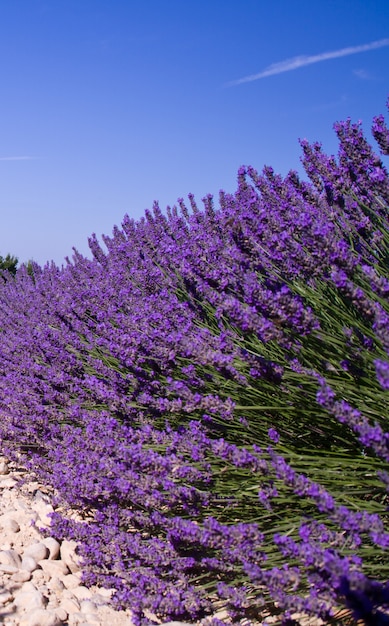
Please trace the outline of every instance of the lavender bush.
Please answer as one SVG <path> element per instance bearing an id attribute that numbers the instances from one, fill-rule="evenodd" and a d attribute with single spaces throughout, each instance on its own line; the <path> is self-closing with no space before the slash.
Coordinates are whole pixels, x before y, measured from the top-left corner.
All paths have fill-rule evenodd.
<path id="1" fill-rule="evenodd" d="M 177 618 L 219 624 L 218 609 L 225 610 L 224 624 L 247 618 L 255 622 L 274 615 L 282 625 L 297 623 L 296 613 L 338 624 L 360 619 L 366 624 L 389 624 L 388 546 L 389 443 L 387 398 L 389 387 L 389 177 L 381 159 L 366 141 L 359 125 L 348 121 L 334 125 L 339 139 L 339 158 L 325 156 L 320 145 L 302 141 L 303 160 L 310 182 L 303 181 L 292 171 L 284 179 L 267 166 L 260 175 L 251 167 L 240 168 L 236 194 L 221 193 L 218 209 L 209 195 L 200 211 L 192 195 L 163 214 L 157 204 L 137 223 L 127 217 L 102 246 L 91 236 L 92 261 L 76 252 L 63 269 L 49 265 L 24 267 L 0 286 L 0 431 L 2 452 L 17 460 L 55 490 L 51 534 L 76 540 L 86 583 L 115 587 L 114 604 L 132 609 L 138 625 Z M 388 154 L 389 134 L 382 115 L 373 120 L 373 134 L 384 156 Z"/>

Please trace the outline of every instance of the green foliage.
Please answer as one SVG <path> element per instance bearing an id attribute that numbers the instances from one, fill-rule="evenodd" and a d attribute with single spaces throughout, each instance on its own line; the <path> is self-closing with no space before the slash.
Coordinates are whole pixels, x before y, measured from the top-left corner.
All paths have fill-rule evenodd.
<path id="1" fill-rule="evenodd" d="M 0 256 L 0 270 L 9 272 L 10 274 L 15 275 L 17 270 L 18 261 L 17 257 L 13 256 L 8 253 L 6 257 Z"/>

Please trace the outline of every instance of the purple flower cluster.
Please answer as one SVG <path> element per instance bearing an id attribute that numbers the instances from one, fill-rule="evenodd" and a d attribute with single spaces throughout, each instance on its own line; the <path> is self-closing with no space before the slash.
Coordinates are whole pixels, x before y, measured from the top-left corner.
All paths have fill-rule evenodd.
<path id="1" fill-rule="evenodd" d="M 116 606 L 130 606 L 140 624 L 147 610 L 160 619 L 206 619 L 219 601 L 226 605 L 231 620 L 276 609 L 286 624 L 295 610 L 329 619 L 342 602 L 370 624 L 389 605 L 388 592 L 379 570 L 389 543 L 384 495 L 388 483 L 389 439 L 385 395 L 389 387 L 389 274 L 389 175 L 363 135 L 360 127 L 348 121 L 335 125 L 340 144 L 338 159 L 324 155 L 320 145 L 302 141 L 303 162 L 311 182 L 304 182 L 292 171 L 284 179 L 267 166 L 260 174 L 250 167 L 240 168 L 236 194 L 220 193 L 220 209 L 208 195 L 201 211 L 190 194 L 188 208 L 182 199 L 164 215 L 156 203 L 138 223 L 125 216 L 122 226 L 103 238 L 104 247 L 91 235 L 92 260 L 76 252 L 61 270 L 53 264 L 24 268 L 0 286 L 0 437 L 2 452 L 21 462 L 56 491 L 51 533 L 77 540 L 86 585 L 96 583 L 116 588 Z M 366 511 L 359 500 L 348 506 L 347 494 L 334 493 L 308 474 L 294 468 L 308 448 L 332 455 L 340 447 L 346 455 L 383 461 L 373 486 L 382 500 Z M 388 133 L 382 117 L 374 120 L 373 132 L 383 153 L 387 155 Z M 332 479 L 337 486 L 345 480 L 342 472 Z"/>

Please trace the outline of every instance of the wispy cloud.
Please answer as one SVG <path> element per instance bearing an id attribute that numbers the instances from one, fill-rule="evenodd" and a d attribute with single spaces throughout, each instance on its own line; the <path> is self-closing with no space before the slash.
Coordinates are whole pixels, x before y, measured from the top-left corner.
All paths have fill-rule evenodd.
<path id="1" fill-rule="evenodd" d="M 294 57 L 277 63 L 272 64 L 259 73 L 247 76 L 237 80 L 229 82 L 226 86 L 232 86 L 261 79 L 267 77 L 278 74 L 298 69 L 305 66 L 328 60 L 342 57 L 368 51 L 387 46 L 389 46 L 389 38 L 386 38 L 366 44 L 352 47 L 343 48 L 339 50 L 321 53 L 316 55 L 306 56 L 306 55 Z"/>
<path id="2" fill-rule="evenodd" d="M 373 78 L 366 70 L 362 69 L 357 69 L 359 70 L 354 70 L 353 73 L 356 76 L 360 79 L 365 80 L 370 80 Z"/>
<path id="3" fill-rule="evenodd" d="M 3 157 L 0 157 L 0 161 L 17 161 L 32 160 L 36 159 L 36 157 L 28 156 L 7 156 Z"/>

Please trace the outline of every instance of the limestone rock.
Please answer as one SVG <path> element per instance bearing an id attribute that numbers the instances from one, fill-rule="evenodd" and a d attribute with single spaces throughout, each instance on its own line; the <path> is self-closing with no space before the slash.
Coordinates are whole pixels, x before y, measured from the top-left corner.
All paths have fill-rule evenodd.
<path id="1" fill-rule="evenodd" d="M 31 572 L 26 570 L 21 569 L 14 573 L 11 578 L 14 582 L 21 583 L 26 582 L 31 580 Z"/>
<path id="2" fill-rule="evenodd" d="M 63 623 L 55 611 L 49 611 L 42 609 L 35 609 L 28 614 L 21 622 L 21 626 L 59 626 Z"/>
<path id="3" fill-rule="evenodd" d="M 67 565 L 63 561 L 59 560 L 55 561 L 51 560 L 40 560 L 39 565 L 44 572 L 48 573 L 50 577 L 66 576 L 69 572 Z"/>
<path id="4" fill-rule="evenodd" d="M 0 524 L 1 528 L 5 531 L 8 531 L 12 533 L 16 533 L 20 531 L 20 527 L 17 521 L 11 517 L 10 517 L 6 515 L 2 515 L 0 518 Z"/>
<path id="5" fill-rule="evenodd" d="M 47 599 L 41 592 L 36 589 L 35 591 L 22 591 L 16 594 L 14 601 L 15 606 L 26 611 L 29 611 L 35 608 L 44 608 L 47 603 Z"/>
<path id="6" fill-rule="evenodd" d="M 60 552 L 60 548 L 61 548 L 60 544 L 57 540 L 52 537 L 48 537 L 44 539 L 43 539 L 42 543 L 47 547 L 49 551 L 49 556 L 46 558 L 53 560 L 55 560 L 59 558 Z"/>
<path id="7" fill-rule="evenodd" d="M 72 591 L 74 596 L 75 596 L 80 600 L 89 600 L 92 596 L 92 592 L 87 588 L 86 587 L 81 585 L 82 586 L 75 587 Z"/>
<path id="8" fill-rule="evenodd" d="M 27 555 L 23 555 L 23 557 L 21 563 L 21 569 L 27 571 L 31 573 L 35 571 L 38 567 L 37 561 L 31 556 Z"/>
<path id="9" fill-rule="evenodd" d="M 77 548 L 77 543 L 74 541 L 63 540 L 60 550 L 61 559 L 68 567 L 71 573 L 79 572 L 80 568 L 78 562 L 78 558 L 75 552 L 76 546 Z"/>
<path id="10" fill-rule="evenodd" d="M 26 548 L 24 552 L 24 556 L 29 556 L 33 558 L 37 562 L 46 559 L 49 554 L 49 549 L 43 542 L 39 542 L 31 545 Z"/>
<path id="11" fill-rule="evenodd" d="M 80 609 L 80 605 L 75 598 L 74 600 L 68 598 L 64 598 L 61 602 L 60 607 L 61 608 L 65 610 L 68 614 L 72 614 L 79 611 Z"/>
<path id="12" fill-rule="evenodd" d="M 19 568 L 21 564 L 21 559 L 19 555 L 15 550 L 11 549 L 7 549 L 5 550 L 1 550 L 0 553 L 0 563 L 4 565 L 10 565 Z"/>
<path id="13" fill-rule="evenodd" d="M 11 592 L 7 591 L 5 591 L 0 593 L 0 605 L 2 606 L 12 601 L 13 600 L 13 596 Z"/>
<path id="14" fill-rule="evenodd" d="M 4 458 L 6 457 L 0 457 L 0 475 L 5 475 L 9 474 L 10 470 L 9 471 L 9 466 L 8 461 Z"/>
<path id="15" fill-rule="evenodd" d="M 77 575 L 73 574 L 68 574 L 62 578 L 62 581 L 66 589 L 72 589 L 80 585 L 80 579 Z"/>

